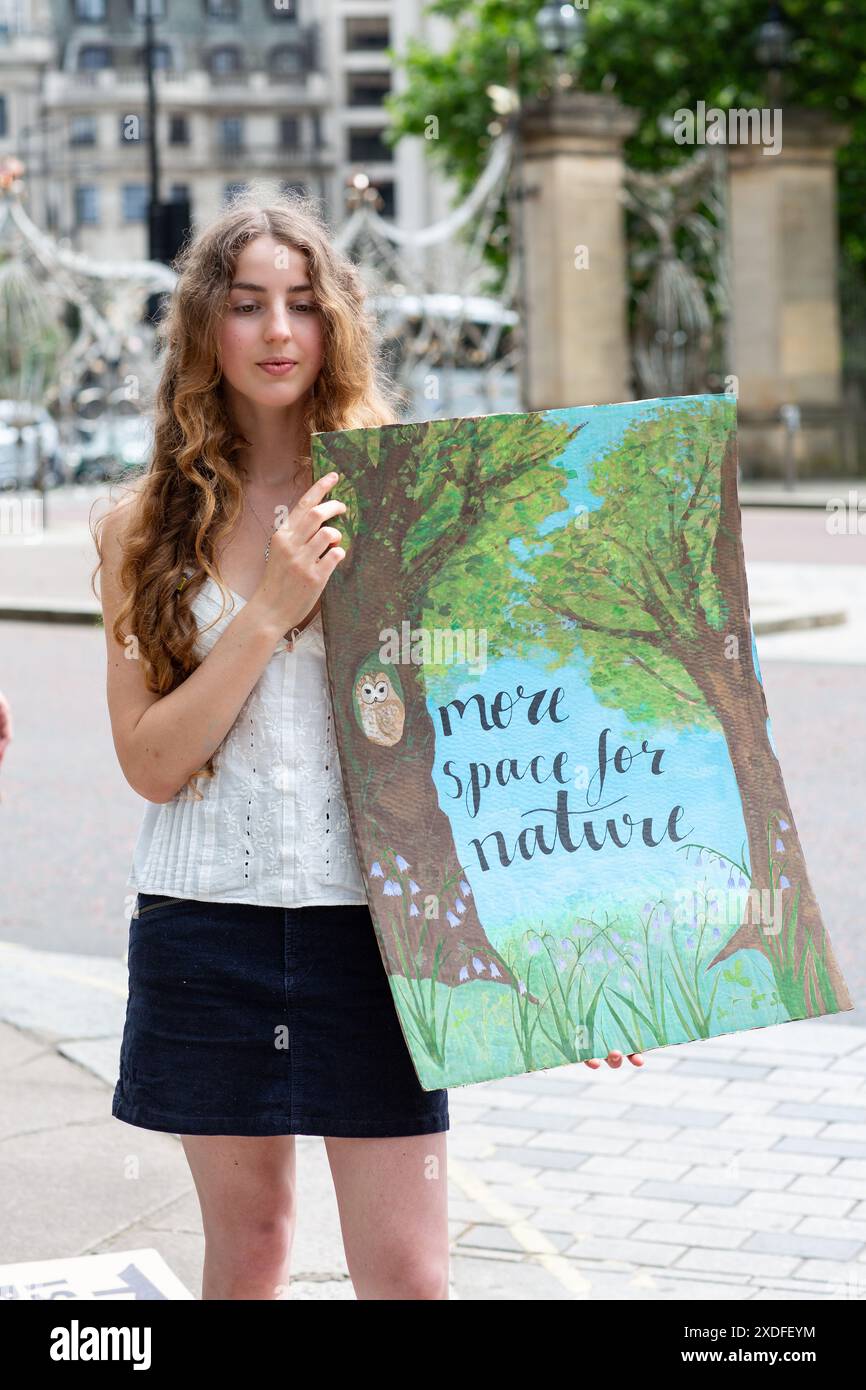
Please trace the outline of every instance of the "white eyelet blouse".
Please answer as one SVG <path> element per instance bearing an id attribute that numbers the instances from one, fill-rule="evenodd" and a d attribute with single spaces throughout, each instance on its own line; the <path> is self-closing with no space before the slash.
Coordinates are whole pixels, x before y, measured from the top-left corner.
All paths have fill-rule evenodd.
<path id="1" fill-rule="evenodd" d="M 188 788 L 182 788 L 169 803 L 147 803 L 126 885 L 135 891 L 211 901 L 292 907 L 367 903 L 343 791 L 327 674 L 321 614 L 317 614 L 290 646 L 282 637 L 216 753 L 215 777 L 196 781 L 203 800 L 192 800 Z M 203 660 L 245 599 L 232 591 L 226 612 L 220 617 L 223 595 L 209 575 L 191 606 L 199 628 L 195 652 Z"/>

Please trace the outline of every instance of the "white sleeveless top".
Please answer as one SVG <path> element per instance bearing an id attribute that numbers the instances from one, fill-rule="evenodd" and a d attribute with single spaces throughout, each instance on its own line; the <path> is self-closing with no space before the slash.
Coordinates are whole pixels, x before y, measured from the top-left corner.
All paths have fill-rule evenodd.
<path id="1" fill-rule="evenodd" d="M 321 614 L 317 613 L 291 647 L 282 637 L 216 753 L 214 778 L 199 777 L 196 784 L 204 799 L 195 801 L 185 786 L 168 803 L 147 803 L 126 886 L 136 891 L 212 901 L 292 907 L 367 903 L 344 797 L 327 674 Z M 203 660 L 246 599 L 232 591 L 221 619 L 222 593 L 209 575 L 191 605 L 199 630 L 195 653 Z"/>

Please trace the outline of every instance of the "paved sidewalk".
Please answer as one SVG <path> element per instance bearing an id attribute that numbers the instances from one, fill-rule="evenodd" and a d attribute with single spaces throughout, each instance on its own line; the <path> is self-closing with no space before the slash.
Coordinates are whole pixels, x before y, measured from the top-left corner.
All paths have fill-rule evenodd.
<path id="1" fill-rule="evenodd" d="M 42 511 L 37 493 L 14 493 L 0 499 L 0 619 L 91 623 L 101 616 L 101 606 L 89 584 L 97 560 L 89 524 L 107 508 L 108 484 L 49 491 Z M 804 573 L 803 566 L 767 562 L 747 563 L 751 614 L 756 636 L 826 627 L 843 629 L 830 639 L 830 652 L 855 646 L 849 625 L 863 621 L 862 586 L 852 564 L 854 546 L 840 547 L 840 565 L 817 567 L 827 571 L 815 584 L 816 575 Z M 856 518 L 866 479 L 807 479 L 791 490 L 780 480 L 740 481 L 739 492 L 742 507 L 785 507 L 826 512 L 829 503 L 846 506 Z"/>
<path id="2" fill-rule="evenodd" d="M 740 479 L 738 483 L 738 496 L 742 507 L 758 507 L 817 508 L 822 510 L 839 506 L 850 501 L 853 494 L 855 508 L 866 495 L 866 479 L 853 476 L 835 477 L 824 477 L 797 479 L 789 486 L 782 478 L 758 479 Z"/>
<path id="3" fill-rule="evenodd" d="M 645 1053 L 645 1067 L 591 1071 L 582 1064 L 450 1090 L 449 1175 L 453 1282 L 461 1300 L 681 1300 L 866 1299 L 866 1029 L 847 1023 L 849 1015 L 799 1022 Z M 121 1124 L 110 1113 L 126 999 L 126 966 L 109 958 L 39 952 L 5 942 L 0 947 L 0 1114 L 5 1178 L 0 1195 L 3 1262 L 153 1246 L 198 1298 L 203 1247 L 198 1201 L 178 1138 Z M 291 1296 L 302 1299 L 353 1299 L 324 1145 L 320 1137 L 298 1136 L 299 1211 Z"/>
<path id="4" fill-rule="evenodd" d="M 5 536 L 0 539 L 0 619 L 86 624 L 101 620 L 101 605 L 90 588 L 90 577 L 96 562 L 86 527 L 73 525 L 37 536 Z M 826 627 L 843 628 L 841 643 L 848 641 L 847 626 L 852 618 L 849 581 L 855 585 L 854 598 L 862 609 L 861 589 L 866 583 L 866 566 L 800 566 L 763 561 L 747 563 L 751 618 L 756 635 Z M 822 571 L 816 584 L 803 570 Z"/>
<path id="5" fill-rule="evenodd" d="M 643 1069 L 574 1066 L 450 1090 L 449 1175 L 453 1279 L 460 1299 L 777 1300 L 866 1299 L 866 1032 L 856 1012 L 647 1052 Z M 199 1297 L 203 1241 L 197 1197 L 178 1138 L 121 1124 L 110 1113 L 127 993 L 126 966 L 119 958 L 52 952 L 0 941 L 0 1132 L 5 1180 L 0 1188 L 0 1262 L 155 1246 L 189 1290 Z M 797 566 L 759 560 L 748 565 L 753 620 L 761 638 L 761 658 L 862 663 L 866 657 L 866 565 Z M 0 609 L 38 597 L 48 620 L 68 621 L 72 610 L 91 622 L 99 607 L 88 587 L 94 560 L 89 533 L 74 509 L 64 517 L 58 498 L 50 541 L 5 536 L 0 551 Z M 316 1137 L 298 1136 L 299 1204 L 291 1296 L 303 1299 L 353 1299 L 324 1144 Z"/>

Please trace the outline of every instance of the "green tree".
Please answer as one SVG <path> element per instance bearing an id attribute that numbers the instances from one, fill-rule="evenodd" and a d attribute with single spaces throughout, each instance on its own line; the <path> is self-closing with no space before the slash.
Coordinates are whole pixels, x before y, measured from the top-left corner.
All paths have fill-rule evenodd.
<path id="1" fill-rule="evenodd" d="M 450 822 L 440 806 L 433 777 L 436 739 L 427 698 L 443 703 L 467 677 L 462 668 L 412 659 L 398 666 L 405 724 L 391 745 L 374 742 L 356 717 L 357 684 L 388 630 L 448 628 L 486 630 L 488 662 L 507 655 L 563 666 L 583 652 L 598 700 L 624 711 L 645 729 L 674 724 L 722 731 L 741 793 L 753 888 L 781 893 L 791 883 L 784 940 L 770 936 L 765 923 L 744 920 L 710 963 L 712 967 L 744 947 L 759 950 L 771 961 L 791 1016 L 850 1006 L 810 886 L 779 767 L 768 738 L 765 693 L 754 666 L 736 492 L 735 404 L 720 397 L 709 405 L 692 402 L 636 423 L 594 467 L 592 487 L 602 504 L 574 521 L 539 535 L 539 524 L 566 508 L 564 449 L 580 430 L 540 413 L 470 417 L 316 435 L 313 445 L 317 476 L 336 466 L 346 478 L 333 493 L 348 503 L 341 525 L 348 553 L 325 589 L 322 604 L 331 647 L 351 678 L 331 685 L 342 754 L 354 772 L 353 819 L 375 856 L 424 850 L 425 864 L 441 870 L 444 888 L 438 925 L 423 946 L 424 970 L 432 972 L 437 945 L 446 952 L 447 964 L 437 977 L 457 984 L 468 961 L 488 967 L 495 956 L 473 904 L 461 897 L 459 883 L 472 875 L 458 860 Z M 768 827 L 784 838 L 767 846 Z"/>
<path id="2" fill-rule="evenodd" d="M 19 257 L 0 253 L 0 395 L 34 407 L 42 404 L 48 387 L 53 385 L 63 352 L 69 343 L 69 336 L 58 319 L 47 284 L 36 277 L 26 261 Z"/>
<path id="3" fill-rule="evenodd" d="M 422 880 L 420 888 L 440 896 L 438 919 L 422 940 L 425 922 L 418 919 L 410 946 L 413 959 L 420 950 L 422 969 L 453 985 L 478 976 L 478 966 L 497 966 L 491 977 L 514 984 L 494 955 L 473 902 L 458 887 L 469 875 L 458 859 L 450 822 L 440 806 L 434 782 L 435 732 L 427 707 L 428 681 L 444 674 L 443 668 L 410 660 L 398 666 L 405 721 L 399 741 L 390 747 L 371 740 L 356 717 L 359 679 L 376 665 L 369 658 L 382 647 L 384 630 L 413 631 L 431 623 L 498 630 L 515 584 L 515 558 L 503 538 L 524 533 L 531 540 L 543 518 L 567 505 L 561 495 L 563 474 L 554 462 L 577 431 L 534 415 L 475 416 L 459 421 L 414 422 L 381 430 L 359 429 L 316 435 L 312 444 L 318 475 L 336 467 L 346 478 L 330 494 L 348 503 L 340 525 L 348 552 L 323 593 L 323 612 L 331 649 L 340 653 L 340 669 L 354 674 L 330 688 L 340 731 L 340 758 L 352 768 L 358 801 L 352 812 L 376 861 L 396 852 L 411 861 L 407 848 L 424 847 L 426 861 L 442 875 L 436 885 Z M 437 966 L 436 946 L 445 954 Z"/>
<path id="4" fill-rule="evenodd" d="M 601 504 L 549 534 L 523 566 L 533 581 L 509 618 L 518 633 L 535 617 L 545 620 L 544 648 L 555 653 L 554 667 L 571 661 L 578 645 L 589 663 L 591 685 L 601 703 L 623 710 L 643 730 L 667 727 L 709 728 L 722 731 L 739 788 L 747 836 L 751 887 L 764 895 L 762 906 L 778 893 L 786 915 L 759 920 L 754 898 L 743 920 L 706 967 L 712 968 L 743 948 L 756 949 L 769 961 L 790 1016 L 797 1017 L 851 1006 L 821 920 L 777 760 L 769 739 L 765 693 L 754 664 L 736 488 L 736 420 L 734 400 L 716 399 L 707 406 L 696 401 L 635 422 L 618 443 L 594 464 L 591 487 Z"/>
<path id="5" fill-rule="evenodd" d="M 639 126 L 626 145 L 626 158 L 632 166 L 648 169 L 673 167 L 694 152 L 666 135 L 658 122 L 682 107 L 694 109 L 697 99 L 724 109 L 759 106 L 766 102 L 766 78 L 754 55 L 754 32 L 768 14 L 765 0 L 669 0 L 663 5 L 646 4 L 643 0 L 593 0 L 585 10 L 586 42 L 578 83 L 586 91 L 608 91 L 642 114 Z M 439 54 L 415 38 L 393 60 L 406 69 L 407 86 L 388 100 L 394 142 L 406 134 L 426 136 L 431 157 L 464 194 L 475 184 L 500 124 L 488 87 L 512 86 L 525 102 L 543 93 L 550 76 L 550 62 L 539 41 L 535 20 L 543 0 L 435 0 L 425 11 L 454 21 L 454 42 Z M 791 66 L 785 75 L 784 104 L 820 109 L 851 125 L 851 141 L 838 152 L 840 235 L 845 256 L 866 273 L 866 236 L 862 216 L 866 176 L 866 12 L 860 0 L 785 0 L 785 12 L 794 34 Z M 501 268 L 507 256 L 504 207 L 500 212 L 499 241 L 490 247 L 490 259 Z"/>

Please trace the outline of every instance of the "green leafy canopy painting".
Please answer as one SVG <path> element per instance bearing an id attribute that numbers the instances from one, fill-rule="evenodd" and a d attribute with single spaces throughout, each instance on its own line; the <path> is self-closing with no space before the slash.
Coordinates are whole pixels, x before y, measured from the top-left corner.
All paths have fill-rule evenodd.
<path id="1" fill-rule="evenodd" d="M 404 1035 L 423 1088 L 448 1087 L 784 1022 L 853 1008 L 821 918 L 776 757 L 750 619 L 737 496 L 736 401 L 729 396 L 698 396 L 419 422 L 321 433 L 313 436 L 314 477 L 336 470 L 342 479 L 329 494 L 348 504 L 338 524 L 347 553 L 322 593 L 327 660 L 344 787 L 373 922 Z"/>

